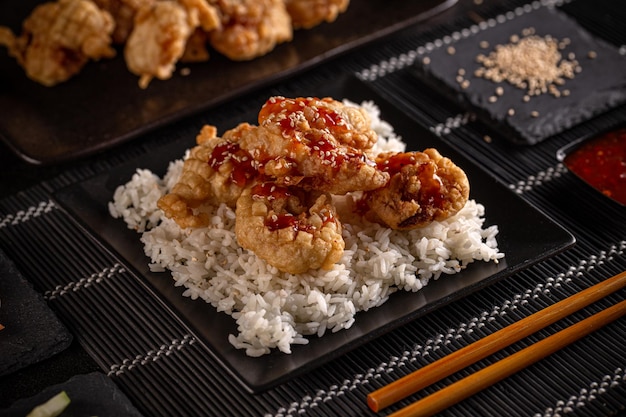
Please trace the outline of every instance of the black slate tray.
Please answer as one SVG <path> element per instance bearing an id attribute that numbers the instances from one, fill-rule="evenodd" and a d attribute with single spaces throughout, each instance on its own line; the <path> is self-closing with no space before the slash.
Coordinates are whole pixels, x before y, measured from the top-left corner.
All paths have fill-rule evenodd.
<path id="1" fill-rule="evenodd" d="M 135 407 L 128 398 L 113 382 L 102 373 L 95 372 L 88 374 L 75 376 L 63 383 L 49 387 L 34 396 L 17 401 L 4 411 L 0 410 L 0 417 L 24 417 L 35 407 L 45 402 L 60 392 L 65 391 L 69 397 L 71 402 L 63 412 L 61 417 L 83 417 L 87 416 L 110 417 L 141 417 L 142 415 Z"/>
<path id="2" fill-rule="evenodd" d="M 533 145 L 573 127 L 615 107 L 626 101 L 626 56 L 620 54 L 615 47 L 592 35 L 566 14 L 555 9 L 544 7 L 513 18 L 453 43 L 448 47 L 444 45 L 426 54 L 412 68 L 413 74 L 437 92 L 474 113 L 487 125 L 506 139 L 516 144 Z M 507 45 L 513 35 L 522 36 L 523 29 L 534 28 L 538 36 L 551 36 L 559 40 L 570 39 L 570 44 L 560 52 L 563 59 L 567 59 L 570 53 L 574 54 L 582 69 L 573 79 L 565 79 L 565 84 L 558 89 L 569 91 L 569 95 L 562 95 L 557 98 L 547 94 L 532 97 L 529 102 L 522 101 L 526 91 L 505 82 L 497 83 L 473 76 L 475 71 L 482 65 L 475 60 L 478 54 L 488 55 L 498 45 Z M 462 79 L 469 81 L 469 86 L 463 87 L 458 77 L 460 69 L 465 70 Z M 499 97 L 494 92 L 499 85 L 504 93 Z M 597 54 L 595 58 L 589 58 L 589 52 Z M 489 47 L 480 46 L 485 40 Z M 490 97 L 497 97 L 495 102 L 490 101 Z M 514 109 L 514 114 L 509 114 L 509 109 Z"/>
<path id="3" fill-rule="evenodd" d="M 164 173 L 169 161 L 180 158 L 186 148 L 193 146 L 193 138 L 177 141 L 121 168 L 62 190 L 55 194 L 56 201 L 108 248 L 123 258 L 126 265 L 147 288 L 190 329 L 232 376 L 253 392 L 260 392 L 308 371 L 349 351 L 409 321 L 413 320 L 566 249 L 575 242 L 572 235 L 483 171 L 449 148 L 434 135 L 418 125 L 377 94 L 367 85 L 353 78 L 339 79 L 335 84 L 301 92 L 301 96 L 314 95 L 347 98 L 353 101 L 373 100 L 381 109 L 383 119 L 391 123 L 408 144 L 409 149 L 438 148 L 443 155 L 448 156 L 465 170 L 471 182 L 471 197 L 486 206 L 487 224 L 498 224 L 500 249 L 507 255 L 498 264 L 476 262 L 455 277 L 443 277 L 416 293 L 397 292 L 382 306 L 357 315 L 356 322 L 350 329 L 325 335 L 321 338 L 311 337 L 308 345 L 295 346 L 291 355 L 274 352 L 259 358 L 246 357 L 244 351 L 235 349 L 228 341 L 228 334 L 236 332 L 235 319 L 217 311 L 207 303 L 182 297 L 182 288 L 174 286 L 168 274 L 150 273 L 138 234 L 128 229 L 122 221 L 114 219 L 108 214 L 107 203 L 111 200 L 116 187 L 127 182 L 137 168 L 147 168 L 160 175 Z M 245 120 L 254 120 L 254 115 L 239 115 L 232 124 Z"/>
<path id="4" fill-rule="evenodd" d="M 73 337 L 49 307 L 43 298 L 24 277 L 4 252 L 0 250 L 0 322 L 5 328 L 0 331 L 0 376 L 7 375 L 25 367 L 48 358 L 66 349 L 72 341 Z"/>
<path id="5" fill-rule="evenodd" d="M 115 59 L 89 63 L 77 76 L 67 82 L 50 88 L 38 84 L 28 79 L 13 58 L 8 57 L 5 48 L 0 47 L 0 137 L 21 158 L 33 164 L 54 164 L 93 154 L 134 138 L 163 125 L 218 105 L 252 90 L 290 76 L 414 24 L 424 21 L 454 5 L 458 0 L 445 0 L 397 1 L 391 8 L 384 0 L 359 0 L 351 2 L 349 9 L 332 24 L 324 24 L 309 30 L 296 30 L 293 42 L 281 45 L 267 55 L 249 62 L 233 62 L 213 51 L 209 62 L 192 65 L 179 64 L 177 68 L 190 68 L 190 75 L 184 76 L 177 72 L 167 81 L 154 80 L 146 91 L 137 87 L 137 77 L 127 70 L 121 49 Z M 22 21 L 41 0 L 11 1 L 0 1 L 0 25 L 10 26 L 14 31 L 20 31 Z"/>

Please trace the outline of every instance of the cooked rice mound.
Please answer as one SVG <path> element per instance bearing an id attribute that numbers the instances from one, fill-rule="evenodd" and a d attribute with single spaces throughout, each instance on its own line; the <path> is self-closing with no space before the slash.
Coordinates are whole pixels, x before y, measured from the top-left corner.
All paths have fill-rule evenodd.
<path id="1" fill-rule="evenodd" d="M 181 229 L 175 221 L 164 216 L 155 203 L 170 190 L 182 172 L 183 159 L 170 162 L 166 176 L 160 178 L 148 170 L 138 169 L 130 181 L 117 189 L 109 206 L 110 214 L 116 218 L 123 218 L 128 227 L 139 232 L 152 271 L 159 272 L 169 270 L 176 286 L 185 286 L 184 295 L 194 299 L 200 298 L 234 318 L 238 326 L 238 334 L 229 335 L 230 343 L 250 356 L 261 356 L 276 348 L 285 353 L 291 353 L 292 345 L 309 343 L 306 336 L 321 336 L 327 331 L 335 332 L 352 326 L 357 312 L 380 306 L 396 291 L 419 291 L 432 279 L 458 273 L 474 261 L 496 262 L 505 255 L 498 250 L 496 237 L 498 230 L 496 225 L 484 228 L 484 206 L 471 199 L 457 214 L 443 221 L 435 221 L 425 227 L 409 231 L 393 230 L 351 214 L 357 195 L 333 196 L 339 217 L 351 220 L 342 222 L 342 234 L 345 244 L 343 255 L 331 269 L 310 270 L 300 274 L 285 273 L 269 265 L 252 252 L 240 248 L 235 235 L 235 211 L 226 205 L 201 207 L 211 221 L 206 228 Z M 379 110 L 373 102 L 361 103 L 372 117 L 372 128 L 380 135 L 375 147 L 376 152 L 403 152 L 406 146 L 394 133 L 390 125 L 379 118 Z"/>

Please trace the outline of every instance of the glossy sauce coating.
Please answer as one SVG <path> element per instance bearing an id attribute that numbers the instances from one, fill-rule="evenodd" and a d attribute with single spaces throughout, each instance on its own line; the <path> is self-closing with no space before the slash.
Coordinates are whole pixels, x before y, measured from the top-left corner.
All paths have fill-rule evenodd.
<path id="1" fill-rule="evenodd" d="M 567 156 L 564 161 L 568 169 L 599 191 L 621 204 L 626 206 L 626 127 L 600 135 L 585 143 Z"/>
<path id="2" fill-rule="evenodd" d="M 420 205 L 426 205 L 441 208 L 443 205 L 445 197 L 442 191 L 442 182 L 436 174 L 434 165 L 427 162 L 418 164 L 417 172 L 421 183 L 421 187 L 419 191 L 419 195 L 411 197 L 419 201 Z M 391 176 L 400 172 L 404 166 L 410 166 L 415 165 L 417 161 L 414 153 L 399 153 L 384 159 L 377 162 L 378 169 L 384 172 L 388 172 Z"/>
<path id="3" fill-rule="evenodd" d="M 233 182 L 239 186 L 245 186 L 247 181 L 253 178 L 257 175 L 257 168 L 254 160 L 248 152 L 240 148 L 239 144 L 228 142 L 217 145 L 212 152 L 208 162 L 211 167 L 216 170 L 225 163 L 228 162 L 232 164 L 233 168 L 230 175 Z"/>

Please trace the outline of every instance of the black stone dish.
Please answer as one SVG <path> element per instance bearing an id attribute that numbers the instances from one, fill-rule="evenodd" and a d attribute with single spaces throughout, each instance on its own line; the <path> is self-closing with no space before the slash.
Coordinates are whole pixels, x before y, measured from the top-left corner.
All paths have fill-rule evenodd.
<path id="1" fill-rule="evenodd" d="M 589 119 L 626 101 L 626 56 L 620 55 L 616 48 L 593 36 L 567 15 L 554 9 L 543 7 L 486 29 L 453 43 L 436 48 L 426 54 L 412 68 L 414 74 L 432 88 L 478 116 L 484 123 L 507 139 L 517 144 L 533 145 Z M 478 54 L 488 55 L 497 45 L 507 45 L 513 35 L 522 36 L 523 29 L 534 28 L 537 35 L 543 37 L 549 35 L 558 40 L 570 39 L 570 44 L 560 53 L 565 59 L 572 52 L 583 70 L 572 79 L 567 79 L 561 90 L 569 90 L 569 95 L 557 97 L 547 94 L 532 97 L 528 102 L 522 101 L 526 91 L 505 82 L 497 83 L 474 76 L 474 71 L 482 66 L 475 60 Z M 498 86 L 502 87 L 504 93 L 494 102 L 489 101 Z M 470 82 L 464 89 L 459 81 L 459 68 L 465 71 L 464 79 Z M 488 48 L 481 47 L 481 42 L 488 42 Z M 589 58 L 590 53 L 595 54 L 595 58 Z M 511 108 L 515 113 L 509 114 Z"/>
<path id="2" fill-rule="evenodd" d="M 55 314 L 48 306 L 43 298 L 24 277 L 4 252 L 0 251 L 0 322 L 5 328 L 0 331 L 0 376 L 7 375 L 25 367 L 48 358 L 66 349 L 72 341 L 72 336 Z"/>
<path id="3" fill-rule="evenodd" d="M 116 386 L 112 380 L 101 373 L 95 372 L 90 374 L 74 376 L 64 383 L 49 387 L 34 396 L 16 401 L 5 411 L 0 410 L 0 417 L 24 417 L 35 407 L 45 402 L 60 392 L 65 391 L 69 397 L 71 402 L 60 416 L 67 417 L 82 417 L 87 416 L 110 417 L 141 417 L 142 415 L 135 407 L 124 393 Z"/>
<path id="4" fill-rule="evenodd" d="M 311 337 L 308 345 L 295 346 L 289 355 L 276 351 L 258 358 L 247 357 L 243 350 L 236 350 L 228 341 L 228 335 L 236 332 L 235 320 L 201 300 L 194 301 L 181 295 L 184 289 L 175 286 L 168 273 L 151 273 L 137 233 L 128 229 L 122 220 L 111 218 L 106 204 L 111 201 L 115 189 L 129 180 L 137 168 L 147 168 L 159 175 L 163 175 L 170 161 L 182 157 L 185 149 L 194 145 L 194 138 L 179 140 L 121 168 L 62 190 L 55 195 L 57 202 L 108 248 L 121 257 L 122 261 L 151 292 L 165 303 L 177 317 L 181 319 L 231 375 L 252 392 L 260 392 L 321 365 L 387 332 L 566 249 L 574 243 L 574 237 L 542 213 L 525 202 L 510 190 L 446 145 L 436 136 L 420 126 L 376 93 L 365 83 L 349 77 L 314 91 L 301 91 L 299 96 L 331 96 L 337 99 L 345 98 L 358 103 L 371 99 L 381 108 L 381 117 L 392 125 L 408 144 L 408 149 L 419 150 L 433 146 L 464 169 L 471 183 L 471 197 L 486 206 L 486 225 L 495 224 L 499 225 L 498 248 L 507 255 L 497 263 L 476 262 L 454 277 L 443 277 L 416 293 L 399 292 L 391 295 L 390 300 L 381 306 L 358 314 L 354 325 L 350 329 L 326 334 L 321 338 Z M 227 129 L 242 121 L 254 120 L 254 113 L 238 116 Z"/>

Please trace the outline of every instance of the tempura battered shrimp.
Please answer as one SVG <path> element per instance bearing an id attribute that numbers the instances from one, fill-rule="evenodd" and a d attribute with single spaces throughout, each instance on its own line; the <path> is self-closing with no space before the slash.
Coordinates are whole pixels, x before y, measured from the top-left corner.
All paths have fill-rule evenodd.
<path id="1" fill-rule="evenodd" d="M 430 148 L 423 152 L 387 153 L 379 155 L 376 159 L 379 168 L 391 175 L 391 179 L 385 187 L 365 193 L 363 199 L 373 214 L 374 218 L 391 228 L 401 230 L 408 230 L 427 225 L 429 222 L 443 220 L 455 214 L 466 205 L 469 195 L 469 182 L 463 170 L 457 166 L 449 159 L 444 157 L 436 150 Z"/>
<path id="2" fill-rule="evenodd" d="M 145 89 L 154 77 L 164 80 L 171 77 L 177 63 L 185 53 L 187 41 L 197 28 L 204 30 L 212 30 L 219 26 L 217 12 L 204 0 L 183 0 L 177 1 L 163 0 L 138 10 L 134 22 L 134 27 L 129 37 L 124 50 L 124 54 L 128 69 L 140 77 L 139 86 Z"/>
<path id="3" fill-rule="evenodd" d="M 184 163 L 181 177 L 168 194 L 159 199 L 158 206 L 164 212 L 166 216 L 175 220 L 182 228 L 207 226 L 209 220 L 204 213 L 194 210 L 202 204 L 209 204 L 217 206 L 223 202 L 234 208 L 239 197 L 244 188 L 254 181 L 257 175 L 255 164 L 251 157 L 235 143 L 218 137 L 215 126 L 205 125 L 196 139 L 198 145 L 190 150 L 190 154 Z"/>
<path id="4" fill-rule="evenodd" d="M 210 43 L 215 49 L 229 58 L 236 61 L 249 60 L 264 55 L 274 49 L 276 45 L 291 40 L 293 35 L 291 21 L 284 4 L 284 0 L 210 0 L 212 4 L 221 12 L 222 20 L 221 28 L 209 33 Z"/>
<path id="5" fill-rule="evenodd" d="M 352 191 L 369 190 L 383 186 L 389 178 L 387 174 L 377 169 L 376 164 L 368 158 L 364 152 L 338 143 L 331 134 L 323 130 L 313 129 L 301 135 L 286 135 L 281 128 L 273 125 L 265 126 L 255 126 L 243 124 L 225 133 L 224 137 L 233 138 L 260 163 L 259 169 L 261 173 L 282 185 L 303 187 L 307 189 L 327 192 L 335 194 L 345 194 Z"/>
<path id="6" fill-rule="evenodd" d="M 240 246 L 250 250 L 273 266 L 284 272 L 296 274 L 319 268 L 330 269 L 342 256 L 345 244 L 341 234 L 341 227 L 330 195 L 325 193 L 309 193 L 300 188 L 283 187 L 270 182 L 265 182 L 246 189 L 237 201 L 236 216 L 236 235 Z"/>
<path id="7" fill-rule="evenodd" d="M 8 47 L 9 52 L 25 70 L 28 77 L 46 86 L 52 86 L 67 80 L 79 72 L 90 59 L 96 60 L 113 57 L 116 51 L 111 47 L 111 34 L 114 28 L 114 23 L 110 13 L 99 9 L 91 0 L 59 0 L 55 2 L 44 3 L 36 7 L 31 14 L 23 23 L 22 34 L 17 38 L 8 29 L 4 28 L 0 37 L 0 43 Z"/>
<path id="8" fill-rule="evenodd" d="M 350 106 L 328 97 L 319 99 L 312 97 L 286 98 L 279 95 L 266 100 L 259 113 L 258 120 L 259 125 L 279 125 L 286 134 L 302 134 L 312 129 L 324 130 L 332 134 L 339 143 L 363 150 L 371 149 L 379 137 L 371 127 L 371 120 L 368 114 L 363 108 Z"/>
<path id="9" fill-rule="evenodd" d="M 147 6 L 155 2 L 157 0 L 93 0 L 100 8 L 109 12 L 112 16 L 115 23 L 115 27 L 112 36 L 113 42 L 117 44 L 123 44 L 131 33 L 134 25 L 134 18 L 138 10 L 142 7 Z"/>
<path id="10" fill-rule="evenodd" d="M 159 1 L 148 7 L 140 8 L 135 17 L 134 28 L 127 41 L 124 51 L 125 60 L 129 70 L 140 77 L 139 86 L 145 89 L 154 77 L 164 80 L 170 78 L 174 70 L 176 62 L 180 59 L 185 49 L 186 42 L 192 31 L 186 11 L 183 6 L 173 1 Z"/>
<path id="11" fill-rule="evenodd" d="M 345 12 L 349 4 L 349 0 L 284 0 L 289 14 L 291 16 L 293 27 L 297 29 L 302 28 L 309 29 L 324 22 L 331 22 L 335 21 L 339 14 Z"/>
<path id="12" fill-rule="evenodd" d="M 336 111 L 330 107 L 313 104 L 321 101 L 314 99 L 295 99 L 271 98 L 268 105 L 264 106 L 259 115 L 260 126 L 243 124 L 225 133 L 224 138 L 231 138 L 247 151 L 261 164 L 260 169 L 265 176 L 273 178 L 277 183 L 288 186 L 297 185 L 307 189 L 327 192 L 335 194 L 343 194 L 353 191 L 371 190 L 383 186 L 389 178 L 388 174 L 380 171 L 364 151 L 351 145 L 357 143 L 362 147 L 368 147 L 371 140 L 370 132 L 361 125 L 364 119 L 356 116 L 358 112 L 349 113 Z M 355 125 L 350 122 L 357 119 Z"/>

